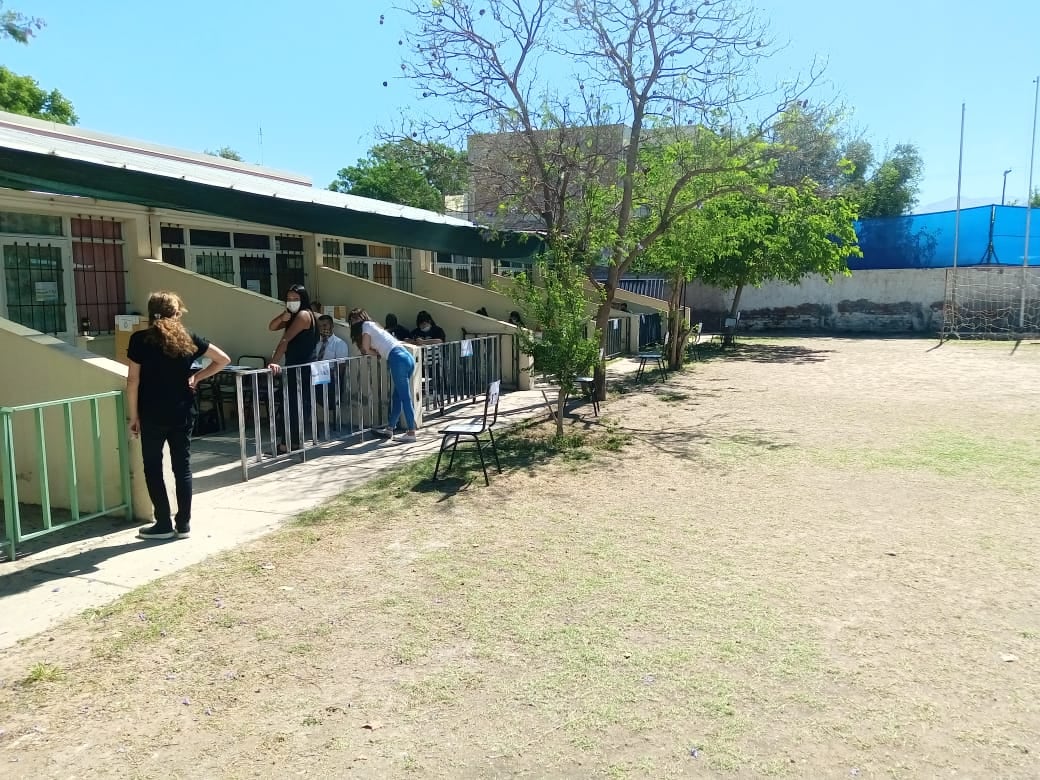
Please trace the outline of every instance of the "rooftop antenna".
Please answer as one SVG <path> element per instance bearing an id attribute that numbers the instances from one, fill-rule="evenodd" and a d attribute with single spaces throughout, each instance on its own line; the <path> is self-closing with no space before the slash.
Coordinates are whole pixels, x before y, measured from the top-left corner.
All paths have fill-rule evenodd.
<path id="1" fill-rule="evenodd" d="M 258 125 L 258 133 L 259 155 L 259 164 L 262 165 L 264 164 L 263 144 L 263 138 L 262 123 Z"/>

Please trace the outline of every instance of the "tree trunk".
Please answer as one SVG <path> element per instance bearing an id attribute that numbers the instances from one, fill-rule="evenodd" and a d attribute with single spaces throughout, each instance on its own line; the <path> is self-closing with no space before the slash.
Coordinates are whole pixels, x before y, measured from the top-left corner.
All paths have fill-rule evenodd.
<path id="1" fill-rule="evenodd" d="M 558 391 L 556 420 L 557 438 L 562 438 L 564 434 L 564 417 L 567 394 L 564 388 L 561 386 Z"/>
<path id="2" fill-rule="evenodd" d="M 729 318 L 735 319 L 739 310 L 739 305 L 742 292 L 744 285 L 744 281 L 737 285 L 729 314 Z M 731 328 L 724 328 L 723 341 L 723 346 L 732 346 L 734 342 L 734 333 L 736 325 Z"/>
<path id="3" fill-rule="evenodd" d="M 680 312 L 682 300 L 683 279 L 680 274 L 671 280 L 672 287 L 669 298 L 668 323 L 668 340 L 667 357 L 670 370 L 681 370 L 683 361 L 685 336 Z"/>
<path id="4" fill-rule="evenodd" d="M 599 332 L 600 356 L 596 364 L 594 374 L 594 396 L 597 401 L 606 401 L 605 349 L 608 324 L 612 310 L 612 306 L 620 275 L 615 264 L 608 267 L 608 275 L 604 287 L 604 297 L 597 310 L 596 317 L 596 326 Z"/>

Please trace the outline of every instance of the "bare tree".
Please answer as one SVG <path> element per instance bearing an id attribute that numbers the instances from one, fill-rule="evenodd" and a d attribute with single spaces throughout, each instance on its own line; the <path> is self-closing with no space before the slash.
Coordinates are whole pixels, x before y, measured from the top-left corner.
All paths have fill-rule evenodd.
<path id="1" fill-rule="evenodd" d="M 736 0 L 433 0 L 411 0 L 402 6 L 416 25 L 409 35 L 409 59 L 401 66 L 424 98 L 434 97 L 451 106 L 451 115 L 426 120 L 422 133 L 470 137 L 470 161 L 477 217 L 500 227 L 537 226 L 553 255 L 587 264 L 605 254 L 610 259 L 597 314 L 597 328 L 605 334 L 619 280 L 637 258 L 678 219 L 711 198 L 740 186 L 728 175 L 718 189 L 693 198 L 682 195 L 691 181 L 765 163 L 742 153 L 761 136 L 773 116 L 805 90 L 794 84 L 770 102 L 753 80 L 755 65 L 775 50 L 751 9 Z M 668 194 L 648 214 L 646 205 L 635 202 L 640 176 L 640 151 L 645 143 L 682 137 L 691 128 L 707 129 L 730 142 L 730 153 L 708 162 L 698 156 L 676 167 Z M 762 102 L 769 103 L 758 123 L 749 119 Z M 603 366 L 597 370 L 597 394 L 604 395 Z M 643 228 L 631 230 L 635 218 Z"/>

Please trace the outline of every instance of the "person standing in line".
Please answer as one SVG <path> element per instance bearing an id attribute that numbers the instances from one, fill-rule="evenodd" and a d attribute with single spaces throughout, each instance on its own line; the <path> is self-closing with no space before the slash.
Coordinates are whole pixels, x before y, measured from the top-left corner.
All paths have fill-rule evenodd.
<path id="1" fill-rule="evenodd" d="M 230 363 L 229 355 L 207 340 L 188 331 L 180 319 L 187 310 L 177 294 L 170 292 L 156 292 L 149 295 L 148 312 L 150 327 L 131 335 L 127 353 L 129 364 L 127 391 L 131 435 L 141 438 L 144 475 L 154 514 L 154 523 L 137 531 L 139 538 L 151 540 L 185 538 L 190 535 L 192 496 L 192 478 L 190 462 L 190 441 L 196 414 L 194 396 L 198 383 L 217 373 Z M 173 518 L 163 473 L 163 446 L 169 445 L 177 502 L 177 513 Z M 193 373 L 193 363 L 205 355 L 210 361 L 207 366 Z"/>
<path id="2" fill-rule="evenodd" d="M 305 422 L 309 419 L 311 410 L 310 377 L 310 363 L 318 341 L 317 316 L 312 312 L 309 294 L 303 285 L 293 284 L 286 294 L 285 309 L 269 322 L 269 331 L 283 330 L 284 334 L 273 351 L 269 368 L 276 377 L 284 370 L 280 364 L 284 360 L 285 366 L 297 366 L 288 372 L 287 383 L 289 419 L 289 441 L 285 442 L 284 415 L 277 413 L 276 422 L 277 434 L 280 441 L 278 450 L 281 454 L 287 451 L 287 446 L 293 450 L 300 449 L 298 386 L 302 386 L 303 417 Z"/>
<path id="3" fill-rule="evenodd" d="M 355 308 L 348 315 L 352 341 L 363 354 L 376 356 L 386 360 L 392 380 L 389 426 L 374 430 L 376 434 L 388 438 L 393 436 L 392 426 L 403 412 L 408 430 L 404 433 L 393 438 L 396 442 L 413 443 L 417 440 L 415 415 L 411 394 L 411 381 L 415 368 L 415 361 L 410 351 L 395 337 L 371 319 L 365 309 Z"/>
<path id="4" fill-rule="evenodd" d="M 345 341 L 335 334 L 333 317 L 329 315 L 320 315 L 318 319 L 319 340 L 315 349 L 313 360 L 318 361 L 348 358 L 349 350 Z"/>
<path id="5" fill-rule="evenodd" d="M 320 315 L 318 319 L 319 340 L 312 358 L 314 362 L 345 359 L 349 356 L 349 349 L 347 343 L 334 332 L 334 321 L 331 315 Z M 327 391 L 330 385 L 320 385 L 315 388 L 315 400 L 318 405 L 318 409 L 324 409 L 326 402 L 332 407 L 331 411 L 336 412 L 336 404 L 335 393 L 331 394 Z M 334 386 L 339 389 L 339 394 L 343 392 L 347 369 L 345 362 L 339 362 L 330 367 L 330 383 L 333 371 L 337 375 L 338 381 Z"/>
<path id="6" fill-rule="evenodd" d="M 400 341 L 405 342 L 410 339 L 410 331 L 405 327 L 399 324 L 398 317 L 393 313 L 388 313 L 385 318 L 385 328 L 383 328 Z"/>

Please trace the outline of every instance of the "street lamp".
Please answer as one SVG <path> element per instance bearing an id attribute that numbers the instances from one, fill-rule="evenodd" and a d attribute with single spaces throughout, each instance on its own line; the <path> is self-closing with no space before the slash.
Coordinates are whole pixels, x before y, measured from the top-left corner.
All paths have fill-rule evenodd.
<path id="1" fill-rule="evenodd" d="M 1008 169 L 1003 172 L 1003 183 L 1001 204 L 1002 206 L 1005 204 L 1006 186 L 1006 182 L 1007 176 L 1011 171 L 1013 169 Z"/>

